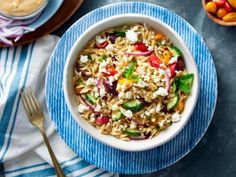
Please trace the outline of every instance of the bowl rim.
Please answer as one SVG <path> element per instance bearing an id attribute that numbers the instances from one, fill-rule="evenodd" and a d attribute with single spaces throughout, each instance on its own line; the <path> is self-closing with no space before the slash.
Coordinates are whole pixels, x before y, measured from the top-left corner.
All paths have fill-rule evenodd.
<path id="1" fill-rule="evenodd" d="M 200 86 L 199 82 L 200 82 L 199 72 L 197 66 L 197 65 L 190 51 L 183 40 L 175 30 L 167 24 L 160 20 L 156 18 L 150 16 L 137 13 L 124 13 L 126 14 L 121 14 L 112 16 L 104 19 L 94 24 L 84 31 L 81 35 L 76 41 L 73 45 L 66 59 L 63 72 L 63 88 L 65 101 L 68 109 L 73 118 L 78 124 L 86 133 L 102 143 L 109 146 L 120 150 L 127 151 L 135 152 L 147 150 L 160 146 L 169 141 L 179 134 L 183 129 L 189 120 L 196 106 L 199 94 Z M 193 66 L 196 71 L 194 75 L 194 79 L 196 83 L 196 89 L 194 98 L 192 106 L 190 109 L 189 113 L 184 123 L 177 130 L 177 131 L 163 141 L 147 146 L 147 145 L 143 147 L 134 148 L 130 146 L 124 147 L 118 143 L 113 144 L 108 142 L 105 140 L 86 130 L 86 125 L 85 125 L 78 119 L 82 119 L 75 112 L 71 104 L 70 98 L 68 93 L 69 93 L 67 85 L 67 80 L 68 66 L 70 65 L 72 56 L 76 50 L 78 44 L 84 36 L 88 34 L 91 30 L 107 22 L 108 21 L 112 21 L 118 18 L 129 18 L 127 17 L 135 18 L 139 17 L 153 21 L 163 26 L 169 30 L 177 39 L 179 43 L 181 43 L 185 50 L 191 58 L 193 65 Z M 142 142 L 147 142 L 148 144 L 149 139 L 145 140 L 139 140 Z M 116 138 L 117 142 L 122 141 L 124 141 Z M 98 129 L 94 127 L 97 131 L 99 131 Z M 89 121 L 85 123 L 89 124 Z M 103 136 L 107 136 L 109 135 L 105 135 Z M 101 134 L 100 132 L 97 133 Z"/>
<path id="2" fill-rule="evenodd" d="M 236 26 L 236 22 L 226 22 L 214 16 L 206 10 L 206 2 L 209 0 L 202 0 L 202 6 L 205 12 L 210 19 L 214 22 L 220 25 L 225 26 Z"/>
<path id="3" fill-rule="evenodd" d="M 44 0 L 44 2 L 41 6 L 40 8 L 28 15 L 18 16 L 11 15 L 4 12 L 0 10 L 0 16 L 2 16 L 6 18 L 8 18 L 14 20 L 27 20 L 32 18 L 40 14 L 47 6 L 50 0 Z"/>

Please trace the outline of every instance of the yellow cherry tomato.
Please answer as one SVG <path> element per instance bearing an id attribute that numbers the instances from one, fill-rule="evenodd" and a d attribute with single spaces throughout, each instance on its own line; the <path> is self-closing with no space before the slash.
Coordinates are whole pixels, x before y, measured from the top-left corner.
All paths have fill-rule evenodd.
<path id="1" fill-rule="evenodd" d="M 208 2 L 205 7 L 208 12 L 215 14 L 217 9 L 217 7 L 215 3 L 213 2 Z"/>
<path id="2" fill-rule="evenodd" d="M 156 40 L 161 40 L 166 37 L 161 33 L 157 33 L 155 37 Z"/>
<path id="3" fill-rule="evenodd" d="M 223 17 L 223 21 L 228 22 L 236 22 L 236 12 L 231 12 L 229 13 L 225 16 Z"/>
<path id="4" fill-rule="evenodd" d="M 229 3 L 232 7 L 236 9 L 236 0 L 228 0 Z"/>
<path id="5" fill-rule="evenodd" d="M 166 65 L 170 64 L 169 63 L 169 61 L 172 56 L 171 52 L 167 50 L 164 52 L 163 51 L 163 56 L 165 64 Z"/>
<path id="6" fill-rule="evenodd" d="M 225 8 L 221 8 L 217 10 L 217 17 L 221 19 L 224 19 L 222 18 L 228 14 L 228 13 L 226 9 Z"/>

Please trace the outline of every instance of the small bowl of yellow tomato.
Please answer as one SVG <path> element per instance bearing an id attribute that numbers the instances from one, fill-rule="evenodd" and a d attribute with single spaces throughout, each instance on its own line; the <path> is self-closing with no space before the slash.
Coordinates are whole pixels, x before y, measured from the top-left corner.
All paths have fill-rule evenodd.
<path id="1" fill-rule="evenodd" d="M 214 22 L 220 25 L 225 26 L 236 26 L 236 0 L 202 0 L 202 5 L 208 17 Z"/>

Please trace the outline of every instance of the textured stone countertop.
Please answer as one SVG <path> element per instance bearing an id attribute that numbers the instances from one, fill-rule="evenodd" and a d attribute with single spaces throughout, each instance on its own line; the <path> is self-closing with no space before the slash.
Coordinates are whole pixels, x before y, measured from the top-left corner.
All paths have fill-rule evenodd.
<path id="1" fill-rule="evenodd" d="M 158 172 L 147 174 L 137 175 L 133 175 L 133 177 L 181 177 L 236 177 L 236 93 L 236 27 L 223 27 L 213 23 L 213 22 L 206 17 L 201 5 L 201 0 L 147 0 L 142 2 L 148 2 L 162 6 L 178 14 L 190 23 L 204 39 L 211 51 L 215 63 L 218 76 L 218 99 L 216 109 L 212 123 L 201 141 L 188 155 L 173 165 Z M 61 35 L 78 19 L 85 14 L 99 7 L 116 2 L 122 2 L 122 0 L 85 0 L 79 11 L 65 24 L 54 33 L 58 35 Z M 120 175 L 123 177 L 132 177 L 132 175 Z"/>

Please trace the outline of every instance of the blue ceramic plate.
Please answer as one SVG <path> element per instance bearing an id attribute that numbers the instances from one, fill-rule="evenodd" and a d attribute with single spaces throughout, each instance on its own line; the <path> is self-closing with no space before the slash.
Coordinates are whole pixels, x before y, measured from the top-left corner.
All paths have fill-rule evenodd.
<path id="1" fill-rule="evenodd" d="M 217 96 L 217 79 L 215 67 L 210 53 L 205 43 L 198 33 L 183 19 L 169 10 L 152 4 L 136 2 L 128 2 L 114 4 L 97 9 L 86 15 L 75 23 L 62 37 L 54 51 L 49 64 L 46 81 L 46 97 L 48 109 L 51 117 L 60 135 L 72 150 L 87 161 L 97 166 L 110 171 L 129 174 L 147 173 L 159 170 L 172 164 L 177 161 L 191 151 L 203 136 L 211 121 L 215 108 Z M 171 26 L 183 39 L 190 50 L 197 63 L 200 77 L 200 92 L 197 105 L 188 123 L 182 131 L 177 136 L 167 143 L 161 146 L 151 150 L 140 152 L 127 152 L 115 149 L 102 144 L 88 135 L 82 130 L 71 116 L 65 103 L 62 85 L 63 77 L 63 71 L 66 59 L 69 52 L 74 43 L 77 39 L 88 27 L 101 20 L 110 16 L 117 15 L 123 13 L 136 13 L 148 15 L 157 18 Z"/>
<path id="2" fill-rule="evenodd" d="M 48 4 L 38 19 L 33 23 L 28 26 L 29 27 L 35 29 L 41 26 L 49 20 L 57 11 L 60 7 L 63 1 L 64 0 L 49 0 Z"/>

